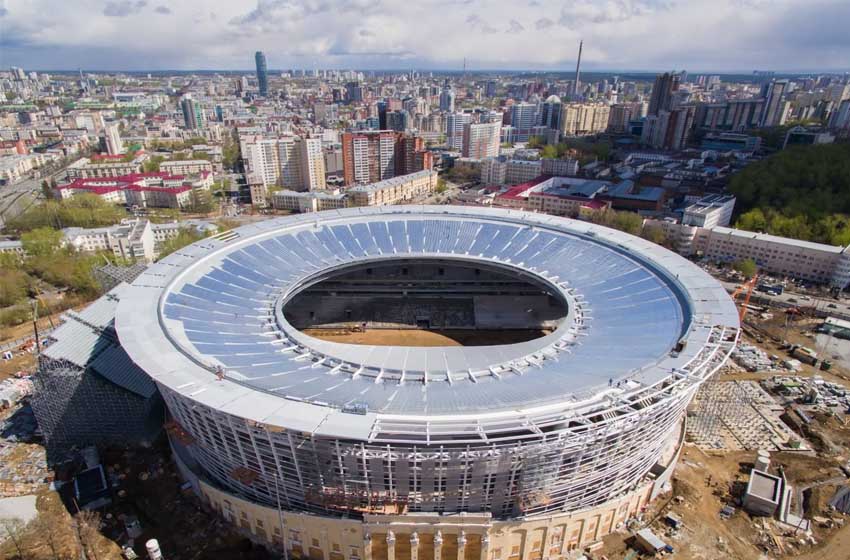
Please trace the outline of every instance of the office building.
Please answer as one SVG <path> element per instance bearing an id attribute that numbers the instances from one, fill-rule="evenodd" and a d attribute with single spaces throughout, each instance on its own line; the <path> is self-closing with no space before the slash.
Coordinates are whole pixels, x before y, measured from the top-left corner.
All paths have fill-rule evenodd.
<path id="1" fill-rule="evenodd" d="M 696 227 L 711 228 L 718 226 L 724 227 L 729 225 L 731 220 L 736 200 L 735 196 L 724 194 L 717 194 L 707 196 L 692 204 L 685 208 L 681 222 L 683 225 Z"/>
<path id="2" fill-rule="evenodd" d="M 190 94 L 185 94 L 180 102 L 183 114 L 185 127 L 191 130 L 203 129 L 206 125 L 206 116 L 202 105 L 198 101 L 194 100 Z"/>
<path id="3" fill-rule="evenodd" d="M 446 112 L 455 112 L 455 93 L 451 86 L 447 85 L 442 89 L 439 99 L 439 110 Z"/>
<path id="4" fill-rule="evenodd" d="M 561 130 L 562 104 L 561 99 L 555 95 L 550 95 L 541 106 L 539 124 L 547 128 L 555 130 Z"/>
<path id="5" fill-rule="evenodd" d="M 267 63 L 265 55 L 262 51 L 257 51 L 255 55 L 256 73 L 257 75 L 259 95 L 263 97 L 268 96 L 268 76 Z"/>
<path id="6" fill-rule="evenodd" d="M 515 129 L 516 141 L 521 142 L 526 142 L 532 134 L 532 129 L 538 124 L 537 111 L 537 105 L 526 102 L 520 102 L 511 106 L 510 111 L 510 124 Z"/>

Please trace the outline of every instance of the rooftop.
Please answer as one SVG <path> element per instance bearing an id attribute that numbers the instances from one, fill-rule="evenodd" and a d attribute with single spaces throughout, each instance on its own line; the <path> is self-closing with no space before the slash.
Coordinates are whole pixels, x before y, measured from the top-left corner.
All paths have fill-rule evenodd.
<path id="1" fill-rule="evenodd" d="M 149 268 L 134 283 L 131 296 L 123 298 L 116 322 L 121 341 L 134 361 L 173 390 L 216 406 L 237 407 L 241 412 L 279 409 L 284 402 L 299 403 L 298 414 L 278 420 L 290 426 L 319 414 L 312 406 L 328 410 L 359 403 L 371 412 L 404 416 L 509 413 L 530 407 L 558 406 L 617 390 L 612 387 L 650 387 L 693 363 L 702 353 L 717 324 L 737 329 L 737 312 L 722 287 L 698 267 L 652 243 L 605 228 L 556 217 L 496 209 L 413 205 L 400 207 L 353 208 L 265 221 L 233 230 L 226 240 L 210 238 L 176 252 Z M 535 340 L 511 345 L 476 347 L 405 347 L 349 345 L 318 340 L 293 329 L 280 312 L 281 303 L 318 275 L 366 260 L 403 257 L 450 258 L 501 265 L 536 277 L 558 291 L 568 302 L 569 315 L 553 333 Z M 217 385 L 217 370 L 228 383 Z M 343 425 L 333 428 L 345 431 L 356 427 Z"/>

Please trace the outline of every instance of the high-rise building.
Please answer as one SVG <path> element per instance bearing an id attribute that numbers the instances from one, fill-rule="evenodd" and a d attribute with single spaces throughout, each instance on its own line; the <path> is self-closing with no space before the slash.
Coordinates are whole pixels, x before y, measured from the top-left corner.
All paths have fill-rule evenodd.
<path id="1" fill-rule="evenodd" d="M 354 103 L 363 101 L 363 89 L 362 85 L 358 82 L 348 82 L 346 85 L 346 97 L 349 103 Z"/>
<path id="2" fill-rule="evenodd" d="M 564 105 L 562 109 L 561 124 L 561 133 L 568 136 L 577 136 L 595 134 L 603 132 L 607 129 L 610 115 L 610 107 L 604 103 L 570 103 Z"/>
<path id="3" fill-rule="evenodd" d="M 788 80 L 774 80 L 769 83 L 764 85 L 762 91 L 762 96 L 765 101 L 764 109 L 762 115 L 760 126 L 765 127 L 780 126 L 785 123 L 786 115 L 786 96 L 789 84 Z"/>
<path id="4" fill-rule="evenodd" d="M 682 106 L 670 111 L 662 111 L 655 115 L 649 114 L 644 123 L 641 140 L 645 144 L 657 149 L 678 150 L 685 148 L 689 139 L 693 126 L 696 110 L 695 106 Z"/>
<path id="5" fill-rule="evenodd" d="M 446 144 L 449 149 L 458 151 L 462 150 L 463 144 L 463 137 L 465 126 L 472 122 L 472 115 L 467 113 L 451 113 L 446 116 Z"/>
<path id="6" fill-rule="evenodd" d="M 379 129 L 384 130 L 388 129 L 387 124 L 387 119 L 388 105 L 387 101 L 383 100 L 376 101 L 376 106 L 379 122 Z"/>
<path id="7" fill-rule="evenodd" d="M 258 83 L 259 95 L 264 97 L 268 95 L 268 82 L 267 63 L 265 55 L 262 51 L 256 51 L 255 56 L 256 70 Z"/>
<path id="8" fill-rule="evenodd" d="M 426 149 L 424 141 L 422 137 L 409 135 L 405 135 L 398 138 L 396 145 L 396 176 L 406 175 L 420 171 L 433 169 L 433 154 Z"/>
<path id="9" fill-rule="evenodd" d="M 400 110 L 402 111 L 390 111 L 386 113 L 386 129 L 404 133 L 409 127 L 409 116 L 406 111 Z"/>
<path id="10" fill-rule="evenodd" d="M 522 102 L 511 105 L 510 115 L 511 125 L 516 131 L 516 137 L 517 141 L 523 142 L 528 140 L 532 133 L 532 128 L 537 125 L 537 105 L 526 102 Z"/>
<path id="11" fill-rule="evenodd" d="M 379 131 L 361 131 L 344 133 L 342 139 L 343 167 L 344 180 L 346 185 L 367 184 L 384 180 L 395 176 L 395 146 L 397 138 L 397 132 L 386 130 Z"/>
<path id="12" fill-rule="evenodd" d="M 185 127 L 192 130 L 205 128 L 205 113 L 201 104 L 192 98 L 190 94 L 186 94 L 181 101 L 181 106 L 184 119 Z"/>
<path id="13" fill-rule="evenodd" d="M 496 96 L 497 86 L 497 82 L 494 80 L 488 80 L 485 85 L 485 96 L 488 98 L 492 98 Z"/>
<path id="14" fill-rule="evenodd" d="M 679 82 L 679 76 L 674 73 L 665 73 L 657 76 L 652 89 L 648 114 L 651 115 L 656 115 L 661 111 L 671 111 L 673 103 L 673 94 L 678 90 Z"/>
<path id="15" fill-rule="evenodd" d="M 560 98 L 555 95 L 550 95 L 541 106 L 540 117 L 539 124 L 553 130 L 560 130 L 562 111 L 562 103 Z"/>
<path id="16" fill-rule="evenodd" d="M 480 158 L 498 157 L 500 149 L 500 144 L 501 122 L 493 122 L 489 123 L 470 123 L 465 125 L 463 137 L 462 151 L 463 157 L 482 159 Z"/>
<path id="17" fill-rule="evenodd" d="M 443 89 L 440 95 L 439 102 L 439 107 L 441 111 L 450 112 L 454 112 L 455 108 L 455 93 L 450 85 L 446 85 Z"/>
<path id="18" fill-rule="evenodd" d="M 121 154 L 123 151 L 123 144 L 120 135 L 118 124 L 110 124 L 105 127 L 104 132 L 106 148 L 108 154 L 113 155 Z"/>
<path id="19" fill-rule="evenodd" d="M 259 140 L 245 145 L 244 157 L 251 179 L 265 186 L 280 186 L 295 191 L 309 191 L 322 189 L 326 186 L 324 157 L 321 140 L 317 138 L 304 138 L 293 136 Z"/>

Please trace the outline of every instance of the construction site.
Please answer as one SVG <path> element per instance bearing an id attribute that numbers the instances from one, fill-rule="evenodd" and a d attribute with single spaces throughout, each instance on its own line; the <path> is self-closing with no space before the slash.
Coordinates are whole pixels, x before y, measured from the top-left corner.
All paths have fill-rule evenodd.
<path id="1" fill-rule="evenodd" d="M 1 445 L 4 498 L 24 501 L 0 502 L 0 520 L 10 511 L 31 523 L 18 534 L 24 555 L 9 537 L 0 546 L 0 557 L 53 558 L 36 530 L 38 518 L 54 520 L 63 552 L 105 558 L 145 556 L 147 540 L 155 538 L 165 558 L 309 558 L 313 560 L 499 560 L 680 558 L 685 559 L 848 558 L 850 504 L 850 372 L 817 337 L 839 338 L 825 329 L 828 300 L 815 297 L 807 307 L 758 295 L 756 279 L 727 290 L 696 266 L 634 238 L 596 227 L 592 234 L 550 217 L 476 209 L 382 211 L 364 217 L 364 211 L 290 217 L 249 226 L 173 254 L 83 310 L 66 312 L 37 355 L 39 370 L 5 411 Z M 84 530 L 93 524 L 87 511 L 97 512 L 95 537 Z"/>

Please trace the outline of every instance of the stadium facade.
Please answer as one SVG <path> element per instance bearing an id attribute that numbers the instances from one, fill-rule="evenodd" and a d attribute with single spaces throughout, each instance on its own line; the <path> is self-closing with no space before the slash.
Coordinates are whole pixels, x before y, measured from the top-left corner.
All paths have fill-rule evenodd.
<path id="1" fill-rule="evenodd" d="M 735 307 L 723 287 L 695 265 L 648 241 L 587 223 L 515 211 L 466 207 L 407 206 L 347 209 L 259 222 L 191 245 L 148 268 L 121 297 L 114 325 L 124 351 L 155 381 L 170 413 L 169 431 L 179 466 L 205 501 L 243 529 L 292 555 L 333 560 L 442 560 L 521 560 L 562 556 L 595 541 L 636 515 L 670 478 L 682 441 L 685 409 L 699 386 L 725 362 L 737 339 L 739 323 Z M 343 344 L 311 337 L 292 326 L 283 310 L 297 295 L 354 270 L 377 270 L 392 263 L 473 268 L 527 280 L 561 305 L 565 316 L 544 335 L 517 343 L 485 346 L 414 347 Z"/>

